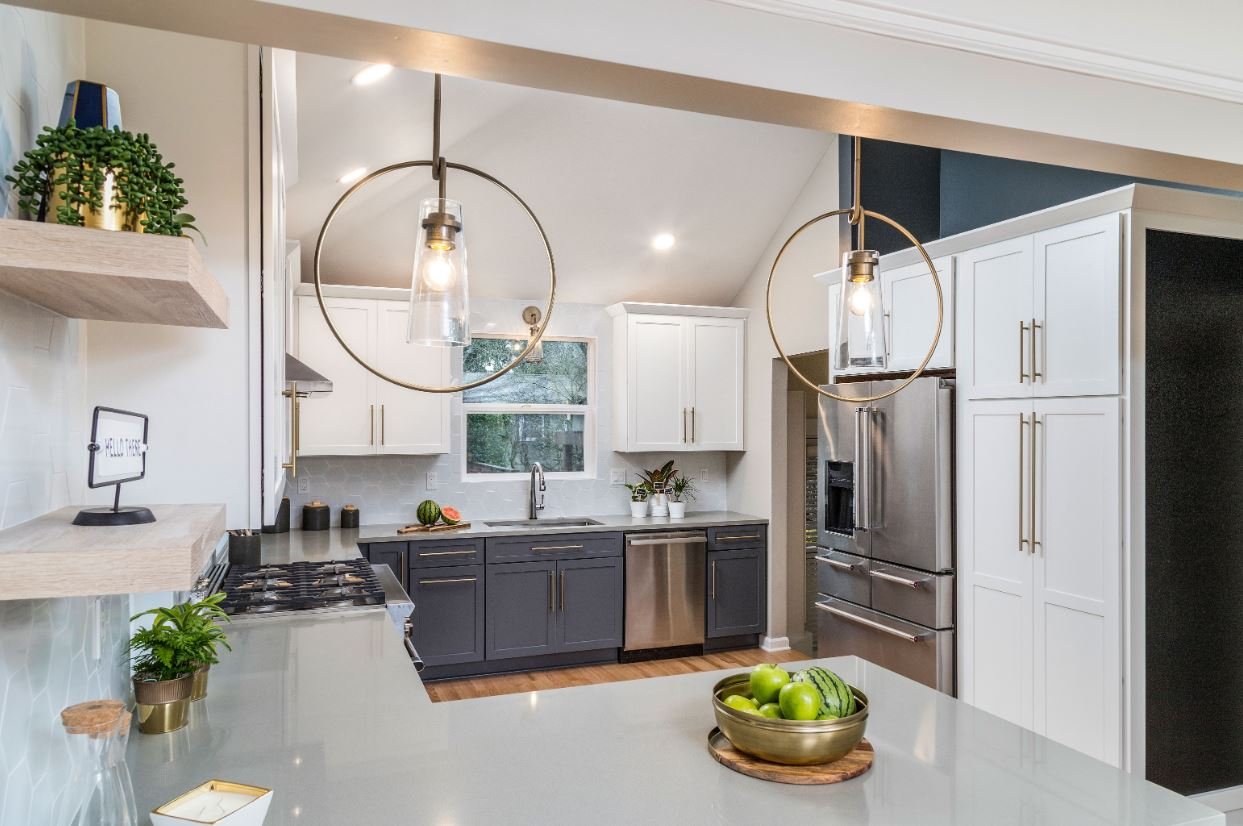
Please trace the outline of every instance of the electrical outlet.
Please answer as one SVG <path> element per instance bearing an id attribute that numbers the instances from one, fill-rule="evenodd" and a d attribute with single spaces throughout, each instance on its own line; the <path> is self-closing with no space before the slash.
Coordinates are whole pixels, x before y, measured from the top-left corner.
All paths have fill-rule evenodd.
<path id="1" fill-rule="evenodd" d="M 611 485 L 619 486 L 625 484 L 626 473 L 624 469 L 614 468 L 610 470 L 609 483 Z"/>
<path id="2" fill-rule="evenodd" d="M 299 494 L 305 495 L 310 493 L 310 482 L 309 477 L 303 476 L 298 479 L 297 486 L 297 490 Z"/>
<path id="3" fill-rule="evenodd" d="M 709 479 L 709 470 L 705 468 L 700 470 L 699 475 L 699 480 L 702 482 L 707 482 Z"/>
<path id="4" fill-rule="evenodd" d="M 426 490 L 433 491 L 437 489 L 438 485 L 438 475 L 434 472 L 426 472 L 425 484 Z"/>

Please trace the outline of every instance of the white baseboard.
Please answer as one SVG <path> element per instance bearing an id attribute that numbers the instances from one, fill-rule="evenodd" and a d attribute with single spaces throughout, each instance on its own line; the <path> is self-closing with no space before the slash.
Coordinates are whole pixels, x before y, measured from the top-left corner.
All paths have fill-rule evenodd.
<path id="1" fill-rule="evenodd" d="M 778 652 L 790 650 L 790 642 L 788 637 L 769 637 L 765 636 L 761 638 L 760 647 L 764 650 L 770 652 Z"/>
<path id="2" fill-rule="evenodd" d="M 1228 812 L 1243 809 L 1243 785 L 1222 789 L 1189 796 L 1198 802 L 1223 812 Z"/>

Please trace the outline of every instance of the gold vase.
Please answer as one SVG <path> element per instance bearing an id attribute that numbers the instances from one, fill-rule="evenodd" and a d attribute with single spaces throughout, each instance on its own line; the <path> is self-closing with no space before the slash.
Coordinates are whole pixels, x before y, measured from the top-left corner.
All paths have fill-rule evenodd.
<path id="1" fill-rule="evenodd" d="M 158 681 L 141 680 L 142 675 L 135 675 L 133 681 L 139 729 L 143 734 L 155 734 L 172 732 L 183 727 L 187 721 L 194 674 L 189 674 L 172 680 Z"/>
<path id="2" fill-rule="evenodd" d="M 141 233 L 145 232 L 142 222 L 145 218 L 145 213 L 137 215 L 127 210 L 124 204 L 117 200 L 121 190 L 116 183 L 114 172 L 108 172 L 105 176 L 102 193 L 102 208 L 97 210 L 87 204 L 80 205 L 75 209 L 82 218 L 83 227 L 115 231 L 131 231 Z M 54 186 L 46 202 L 44 222 L 58 223 L 58 209 L 66 204 L 62 188 Z M 52 174 L 52 180 L 62 177 L 66 171 L 65 166 L 56 166 Z M 83 165 L 89 171 L 90 165 Z"/>
<path id="3" fill-rule="evenodd" d="M 203 665 L 195 671 L 192 677 L 192 687 L 190 697 L 190 701 L 198 701 L 204 699 L 207 693 L 208 680 L 210 665 Z"/>

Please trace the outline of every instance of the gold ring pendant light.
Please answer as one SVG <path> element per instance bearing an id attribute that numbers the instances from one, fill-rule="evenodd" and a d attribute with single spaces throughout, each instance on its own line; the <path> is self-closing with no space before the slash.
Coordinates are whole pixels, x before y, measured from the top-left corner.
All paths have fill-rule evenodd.
<path id="1" fill-rule="evenodd" d="M 549 241 L 540 221 L 528 204 L 510 187 L 486 172 L 466 165 L 446 161 L 440 154 L 441 76 L 436 74 L 434 90 L 433 142 L 433 159 L 401 162 L 384 167 L 365 176 L 347 190 L 336 202 L 328 214 L 319 232 L 314 255 L 314 284 L 319 307 L 327 326 L 343 349 L 361 366 L 382 380 L 407 389 L 431 393 L 455 393 L 481 386 L 497 379 L 517 367 L 540 342 L 551 317 L 555 301 L 556 281 L 555 261 Z M 326 237 L 334 218 L 351 197 L 367 185 L 388 174 L 415 167 L 429 167 L 439 186 L 440 213 L 445 213 L 444 204 L 446 197 L 446 170 L 451 169 L 472 175 L 502 190 L 516 202 L 530 219 L 540 237 L 546 255 L 549 272 L 549 291 L 546 306 L 538 325 L 534 327 L 526 347 L 511 361 L 493 373 L 474 381 L 457 385 L 431 386 L 404 381 L 389 375 L 370 364 L 349 346 L 334 324 L 325 302 L 321 273 L 321 260 Z M 460 224 L 450 226 L 460 230 Z"/>
<path id="2" fill-rule="evenodd" d="M 819 394 L 835 400 L 857 404 L 874 402 L 891 396 L 901 391 L 921 376 L 934 354 L 941 336 L 944 314 L 942 286 L 934 264 L 924 247 L 906 228 L 887 216 L 862 208 L 860 196 L 861 138 L 854 137 L 853 186 L 854 203 L 851 208 L 839 209 L 818 215 L 800 226 L 782 245 L 771 267 L 766 294 L 766 314 L 771 337 L 779 355 L 793 374 L 805 385 Z M 858 227 L 858 247 L 863 250 L 865 238 L 864 225 L 865 218 L 874 218 L 892 227 L 906 238 L 920 254 L 931 275 L 935 289 L 938 313 L 935 333 L 923 360 L 912 374 L 895 387 L 883 393 L 870 396 L 851 397 L 839 395 L 819 387 L 798 370 L 787 355 L 778 338 L 772 311 L 772 298 L 775 276 L 781 260 L 789 246 L 806 230 L 822 221 L 847 214 L 851 224 Z M 877 278 L 875 263 L 864 265 L 866 281 Z M 844 289 L 840 300 L 846 301 L 847 297 Z"/>

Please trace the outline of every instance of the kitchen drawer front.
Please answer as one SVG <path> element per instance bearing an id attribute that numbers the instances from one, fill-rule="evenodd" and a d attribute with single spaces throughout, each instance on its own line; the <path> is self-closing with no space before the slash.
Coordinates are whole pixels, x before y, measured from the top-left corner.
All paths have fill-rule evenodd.
<path id="1" fill-rule="evenodd" d="M 934 574 L 891 564 L 872 561 L 869 573 L 871 581 L 871 608 L 929 628 L 944 629 L 954 626 L 954 574 Z"/>
<path id="2" fill-rule="evenodd" d="M 481 538 L 448 540 L 426 539 L 409 542 L 409 554 L 410 566 L 414 568 L 478 564 L 484 561 L 484 540 Z"/>
<path id="3" fill-rule="evenodd" d="M 955 690 L 954 679 L 955 643 L 953 630 L 934 630 L 891 617 L 885 614 L 826 597 L 817 601 L 815 605 L 817 620 L 817 657 L 857 656 L 952 696 Z"/>
<path id="4" fill-rule="evenodd" d="M 751 525 L 741 525 L 714 527 L 707 528 L 708 543 L 707 547 L 708 551 L 750 548 L 765 548 L 767 543 L 767 524 L 753 524 Z"/>
<path id="5" fill-rule="evenodd" d="M 619 533 L 589 533 L 575 534 L 567 533 L 538 536 L 522 536 L 490 538 L 486 539 L 486 560 L 489 564 L 522 561 L 572 559 L 611 556 L 621 556 L 623 548 L 623 535 Z"/>
<path id="6" fill-rule="evenodd" d="M 823 594 L 852 602 L 867 607 L 872 605 L 872 581 L 869 575 L 871 563 L 867 558 L 819 547 L 815 558 L 816 564 L 817 591 Z"/>

